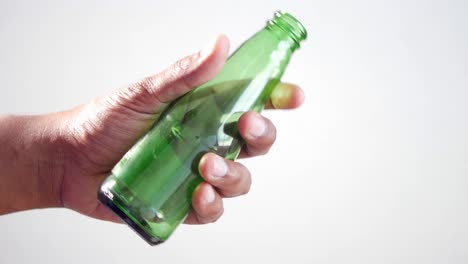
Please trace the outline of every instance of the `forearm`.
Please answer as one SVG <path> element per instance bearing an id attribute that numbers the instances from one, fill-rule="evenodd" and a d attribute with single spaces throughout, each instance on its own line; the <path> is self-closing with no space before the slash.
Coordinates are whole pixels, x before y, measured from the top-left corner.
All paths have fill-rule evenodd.
<path id="1" fill-rule="evenodd" d="M 58 129 L 56 120 L 59 114 L 50 114 L 52 115 L 32 116 L 0 116 L 0 214 L 35 208 L 54 207 L 61 206 L 60 191 L 60 187 L 63 171 L 64 153 L 61 147 L 60 129 Z"/>

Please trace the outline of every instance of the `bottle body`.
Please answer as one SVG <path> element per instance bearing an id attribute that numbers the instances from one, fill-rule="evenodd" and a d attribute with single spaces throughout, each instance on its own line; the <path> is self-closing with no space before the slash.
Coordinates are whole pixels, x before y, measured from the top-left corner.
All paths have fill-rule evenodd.
<path id="1" fill-rule="evenodd" d="M 193 191 L 202 180 L 198 170 L 199 159 L 207 152 L 212 152 L 229 159 L 235 159 L 240 151 L 242 144 L 237 131 L 237 121 L 242 114 L 250 110 L 261 111 L 273 89 L 279 81 L 294 49 L 294 42 L 283 29 L 268 26 L 242 45 L 228 60 L 220 73 L 212 80 L 174 101 L 161 116 L 148 133 L 137 142 L 114 168 L 111 175 L 104 181 L 98 193 L 99 199 L 116 213 L 148 242 L 153 245 L 165 241 L 185 218 L 190 208 Z"/>

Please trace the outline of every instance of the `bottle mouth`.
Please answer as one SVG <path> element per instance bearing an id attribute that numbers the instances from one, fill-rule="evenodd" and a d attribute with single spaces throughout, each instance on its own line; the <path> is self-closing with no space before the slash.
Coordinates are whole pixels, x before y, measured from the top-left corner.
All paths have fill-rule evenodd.
<path id="1" fill-rule="evenodd" d="M 288 13 L 281 11 L 276 11 L 273 19 L 268 21 L 269 24 L 274 25 L 280 28 L 288 33 L 295 42 L 299 45 L 299 43 L 307 38 L 307 31 L 303 25 L 294 17 Z"/>

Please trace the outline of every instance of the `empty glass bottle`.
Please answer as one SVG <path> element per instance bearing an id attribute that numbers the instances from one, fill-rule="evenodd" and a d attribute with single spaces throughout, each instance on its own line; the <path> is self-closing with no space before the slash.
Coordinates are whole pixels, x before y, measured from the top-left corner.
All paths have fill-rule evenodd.
<path id="1" fill-rule="evenodd" d="M 155 245 L 166 240 L 187 215 L 190 208 L 193 191 L 202 180 L 198 170 L 198 164 L 202 155 L 208 152 L 213 152 L 229 159 L 235 159 L 240 151 L 242 143 L 237 131 L 237 121 L 242 114 L 250 110 L 261 111 L 268 100 L 273 88 L 277 85 L 293 53 L 299 46 L 299 42 L 306 38 L 306 30 L 292 15 L 277 11 L 274 18 L 268 22 L 266 27 L 248 40 L 228 59 L 220 73 L 213 79 L 181 97 L 172 103 L 147 134 L 142 137 L 126 154 L 118 164 L 113 168 L 112 173 L 102 184 L 98 193 L 99 200 L 109 207 L 149 243 Z"/>

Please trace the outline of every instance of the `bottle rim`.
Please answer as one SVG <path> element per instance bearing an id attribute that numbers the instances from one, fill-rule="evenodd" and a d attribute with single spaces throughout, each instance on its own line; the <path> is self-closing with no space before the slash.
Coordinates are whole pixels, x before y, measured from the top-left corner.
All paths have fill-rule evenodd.
<path id="1" fill-rule="evenodd" d="M 293 40 L 299 45 L 299 42 L 305 40 L 307 37 L 307 31 L 300 21 L 293 16 L 286 12 L 279 10 L 274 13 L 274 18 L 268 21 L 268 24 L 276 26 L 289 33 Z"/>

